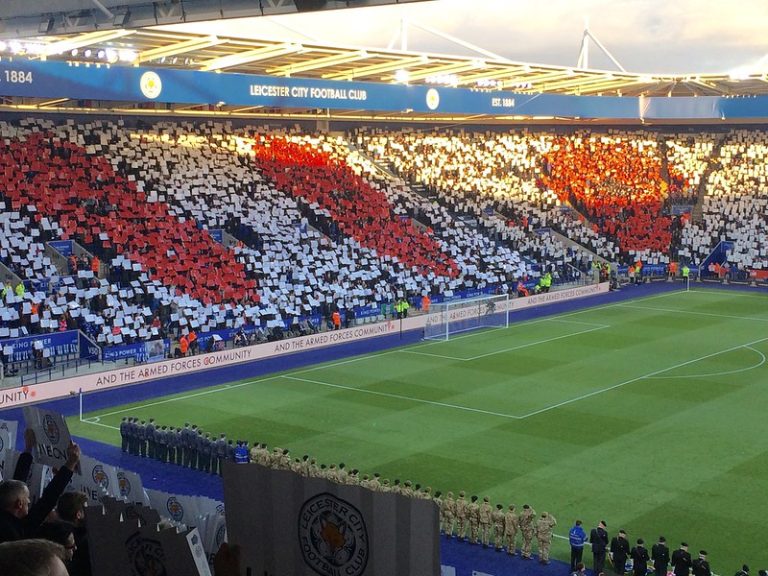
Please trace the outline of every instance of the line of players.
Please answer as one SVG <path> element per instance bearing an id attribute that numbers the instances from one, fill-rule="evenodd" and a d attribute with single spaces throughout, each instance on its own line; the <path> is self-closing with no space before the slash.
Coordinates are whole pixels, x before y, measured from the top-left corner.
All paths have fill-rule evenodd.
<path id="1" fill-rule="evenodd" d="M 137 456 L 153 458 L 166 463 L 171 463 L 208 473 L 221 475 L 224 460 L 235 460 L 236 445 L 222 433 L 216 438 L 195 425 L 185 424 L 183 428 L 156 424 L 153 418 L 146 421 L 133 417 L 123 417 L 120 424 L 121 446 L 123 452 Z"/>

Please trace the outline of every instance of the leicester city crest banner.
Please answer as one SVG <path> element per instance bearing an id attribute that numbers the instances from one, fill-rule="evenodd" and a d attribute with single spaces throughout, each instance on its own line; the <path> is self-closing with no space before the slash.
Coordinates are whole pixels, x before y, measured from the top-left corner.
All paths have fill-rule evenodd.
<path id="1" fill-rule="evenodd" d="M 28 406 L 23 409 L 26 426 L 33 429 L 36 437 L 36 462 L 59 468 L 67 461 L 67 449 L 71 440 L 70 434 L 64 417 L 60 414 L 46 409 Z"/>
<path id="2" fill-rule="evenodd" d="M 269 469 L 256 464 L 242 465 L 227 462 L 223 471 L 228 543 L 241 546 L 244 572 L 268 576 L 291 574 L 297 576 L 390 576 L 394 574 L 410 574 L 422 576 L 440 575 L 438 517 L 438 510 L 435 502 L 388 493 L 375 492 L 359 486 L 337 484 L 324 479 L 304 477 L 289 471 Z"/>

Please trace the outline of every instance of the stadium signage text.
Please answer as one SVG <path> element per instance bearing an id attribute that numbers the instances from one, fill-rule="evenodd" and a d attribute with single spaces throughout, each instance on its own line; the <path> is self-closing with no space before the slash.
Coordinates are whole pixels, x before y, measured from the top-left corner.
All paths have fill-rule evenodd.
<path id="1" fill-rule="evenodd" d="M 22 60 L 2 61 L 0 65 L 0 95 L 9 96 L 139 102 L 242 105 L 250 106 L 341 109 L 360 108 L 366 111 L 467 114 L 496 114 L 508 112 L 526 117 L 547 116 L 588 119 L 681 119 L 732 120 L 768 117 L 768 96 L 737 98 L 714 96 L 686 97 L 639 97 L 577 96 L 554 94 L 527 94 L 505 91 L 483 91 L 461 88 L 299 78 L 278 78 L 267 76 L 174 69 L 125 66 L 87 66 L 55 61 Z"/>
<path id="2" fill-rule="evenodd" d="M 352 90 L 333 88 L 307 87 L 297 86 L 292 87 L 276 85 L 272 85 L 250 84 L 250 96 L 265 97 L 302 98 L 311 98 L 341 100 L 350 100 L 363 101 L 367 99 L 367 91 L 359 89 Z"/>
<path id="3" fill-rule="evenodd" d="M 156 363 L 132 366 L 105 372 L 89 374 L 2 391 L 0 395 L 0 409 L 12 408 L 69 396 L 77 391 L 92 392 L 174 376 L 194 373 L 209 369 L 280 356 L 345 343 L 356 342 L 376 337 L 396 334 L 400 331 L 406 331 L 423 329 L 432 315 L 421 315 L 399 320 L 359 326 L 286 340 L 198 355 L 184 358 L 164 360 Z M 608 284 L 604 283 L 561 291 L 509 300 L 509 310 L 524 309 L 548 303 L 564 301 L 607 292 Z"/>

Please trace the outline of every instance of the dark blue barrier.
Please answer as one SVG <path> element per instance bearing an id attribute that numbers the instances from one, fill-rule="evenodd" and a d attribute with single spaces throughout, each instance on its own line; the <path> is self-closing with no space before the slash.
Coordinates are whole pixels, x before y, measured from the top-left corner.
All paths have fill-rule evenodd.
<path id="1" fill-rule="evenodd" d="M 0 340 L 0 347 L 4 352 L 9 346 L 13 350 L 10 362 L 22 362 L 33 358 L 34 347 L 36 342 L 41 342 L 44 350 L 50 350 L 50 356 L 54 356 L 74 354 L 78 354 L 79 338 L 79 331 L 75 330 L 69 331 L 57 332 Z"/>
<path id="2" fill-rule="evenodd" d="M 102 356 L 102 348 L 92 342 L 81 332 L 79 332 L 79 342 L 80 358 L 90 360 L 100 360 Z"/>
<path id="3" fill-rule="evenodd" d="M 104 348 L 102 355 L 103 361 L 116 361 L 124 359 L 133 359 L 137 362 L 144 362 L 161 360 L 167 357 L 170 347 L 170 341 L 166 339 L 164 340 L 157 340 Z"/>
<path id="4" fill-rule="evenodd" d="M 68 257 L 72 255 L 74 250 L 73 241 L 69 240 L 58 240 L 48 242 L 49 246 L 58 252 L 63 256 Z"/>

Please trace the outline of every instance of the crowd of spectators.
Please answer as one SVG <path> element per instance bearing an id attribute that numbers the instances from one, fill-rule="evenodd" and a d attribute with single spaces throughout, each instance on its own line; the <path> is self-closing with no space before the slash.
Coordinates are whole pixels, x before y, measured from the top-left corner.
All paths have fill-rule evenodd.
<path id="1" fill-rule="evenodd" d="M 768 135 L 759 130 L 737 130 L 727 134 L 716 158 L 711 159 L 712 169 L 707 180 L 702 206 L 702 221 L 690 222 L 683 228 L 681 254 L 697 262 L 702 262 L 722 239 L 733 243 L 725 265 L 735 275 L 745 276 L 748 269 L 768 270 L 768 173 L 766 166 L 768 158 Z"/>
<path id="2" fill-rule="evenodd" d="M 264 155 L 266 130 L 235 130 L 225 124 L 162 124 L 130 130 L 120 123 L 55 124 L 47 120 L 0 125 L 7 138 L 0 155 L 8 183 L 2 197 L 19 210 L 32 210 L 41 221 L 61 223 L 50 235 L 51 239 L 75 239 L 105 265 L 106 279 L 91 270 L 77 270 L 77 277 L 51 282 L 47 291 L 29 291 L 22 297 L 7 293 L 3 303 L 2 326 L 10 336 L 78 327 L 106 346 L 171 335 L 177 337 L 191 329 L 209 330 L 257 323 L 267 328 L 298 323 L 300 318 L 315 313 L 330 318 L 334 311 L 394 301 L 399 297 L 485 287 L 531 271 L 515 251 L 497 248 L 485 235 L 464 228 L 444 212 L 428 209 L 435 226 L 432 231 L 407 217 L 410 207 L 405 185 L 396 189 L 369 182 L 345 164 L 344 148 L 324 138 L 293 137 L 279 131 L 269 132 L 270 149 L 305 150 L 308 166 L 294 165 L 295 177 L 302 170 L 315 172 L 312 186 L 288 190 Z M 369 201 L 376 198 L 376 213 L 360 213 L 344 222 L 343 213 L 333 213 L 313 200 L 311 188 L 325 186 L 336 177 L 344 177 L 350 203 L 365 191 Z M 207 231 L 219 228 L 232 235 L 230 251 L 212 240 Z M 367 239 L 349 226 L 368 225 Z M 42 324 L 31 307 L 46 307 Z M 390 215 L 385 228 L 377 229 L 385 212 Z M 309 167 L 310 158 L 323 158 L 320 163 Z"/>
<path id="3" fill-rule="evenodd" d="M 574 280 L 593 269 L 595 257 L 617 262 L 669 263 L 675 257 L 700 262 L 721 238 L 735 241 L 728 265 L 740 272 L 768 267 L 764 193 L 766 136 L 756 130 L 664 136 L 627 131 L 585 132 L 358 132 L 351 138 L 264 127 L 235 127 L 224 122 L 141 124 L 129 128 L 123 122 L 24 120 L 0 123 L 0 167 L 6 180 L 0 192 L 0 260 L 21 282 L 8 279 L 1 287 L 0 338 L 78 328 L 104 346 L 227 329 L 255 326 L 264 331 L 286 331 L 311 316 L 330 320 L 334 312 L 379 307 L 404 297 L 451 296 L 469 288 L 513 292 L 519 280 L 551 273 L 557 282 Z M 73 240 L 88 251 L 63 265 L 44 251 L 49 240 Z M 671 214 L 670 204 L 695 204 L 700 189 L 704 189 L 703 221 L 694 224 L 687 213 Z M 384 174 L 378 162 L 389 163 L 400 177 Z"/>

